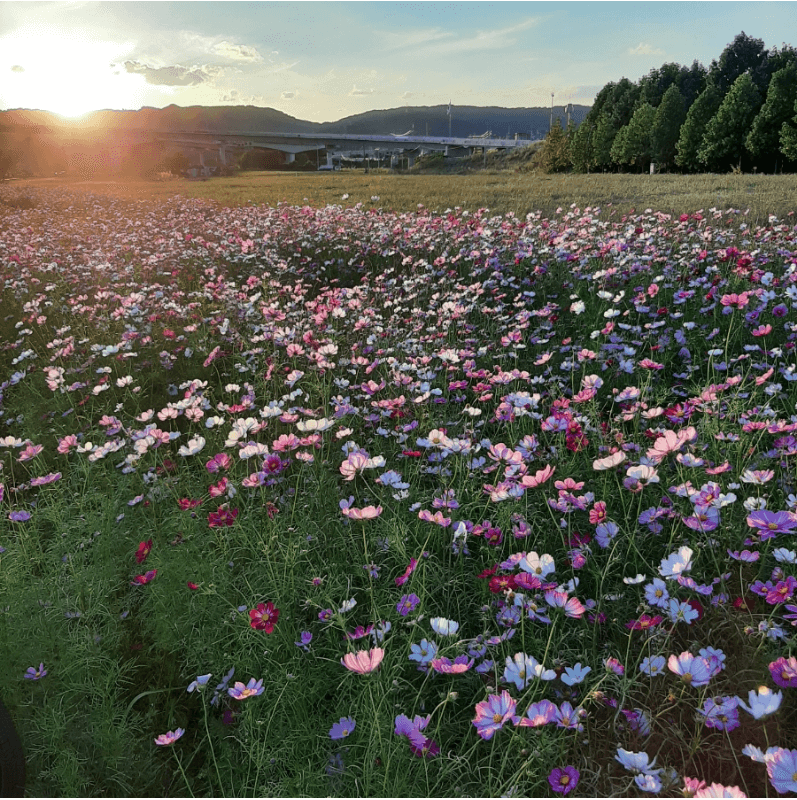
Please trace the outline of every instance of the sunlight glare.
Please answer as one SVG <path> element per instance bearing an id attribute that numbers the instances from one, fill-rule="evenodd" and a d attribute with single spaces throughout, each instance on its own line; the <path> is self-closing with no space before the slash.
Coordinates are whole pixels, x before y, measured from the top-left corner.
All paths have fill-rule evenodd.
<path id="1" fill-rule="evenodd" d="M 100 41 L 83 36 L 80 32 L 51 29 L 44 32 L 21 30 L 0 40 L 1 61 L 24 66 L 24 71 L 16 73 L 0 90 L 0 100 L 6 108 L 21 107 L 51 111 L 67 118 L 78 118 L 91 111 L 104 108 L 135 108 L 141 104 L 141 81 L 121 68 L 112 69 L 111 63 L 120 61 L 132 48 L 131 44 Z"/>

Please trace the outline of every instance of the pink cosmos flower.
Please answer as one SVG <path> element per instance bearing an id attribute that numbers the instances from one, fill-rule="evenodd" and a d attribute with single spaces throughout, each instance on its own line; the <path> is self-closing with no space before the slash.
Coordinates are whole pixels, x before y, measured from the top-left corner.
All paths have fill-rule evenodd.
<path id="1" fill-rule="evenodd" d="M 364 520 L 373 519 L 381 515 L 383 509 L 381 505 L 376 507 L 370 505 L 360 509 L 352 507 L 354 500 L 353 496 L 346 500 L 340 500 L 339 505 L 343 515 L 350 519 L 357 520 Z"/>
<path id="2" fill-rule="evenodd" d="M 468 659 L 467 655 L 460 655 L 455 658 L 453 662 L 448 658 L 445 657 L 432 659 L 430 665 L 436 672 L 446 674 L 459 674 L 467 671 L 474 665 L 474 658 Z"/>
<path id="3" fill-rule="evenodd" d="M 375 648 L 368 650 L 356 651 L 352 653 L 347 653 L 341 660 L 341 664 L 349 670 L 358 674 L 367 674 L 375 671 L 381 663 L 384 657 L 385 651 L 381 648 Z"/>
<path id="4" fill-rule="evenodd" d="M 167 746 L 172 744 L 181 737 L 182 737 L 185 731 L 181 728 L 178 728 L 174 731 L 168 731 L 167 733 L 159 735 L 158 737 L 154 739 L 155 744 L 161 746 Z"/>
<path id="5" fill-rule="evenodd" d="M 228 694 L 231 698 L 240 701 L 254 696 L 258 696 L 264 692 L 262 679 L 256 681 L 252 677 L 245 686 L 242 682 L 235 682 L 234 687 L 226 689 Z"/>
<path id="6" fill-rule="evenodd" d="M 540 727 L 555 721 L 558 709 L 556 705 L 548 700 L 544 699 L 530 705 L 523 717 L 517 716 L 513 716 L 512 720 L 515 725 L 521 727 Z"/>
<path id="7" fill-rule="evenodd" d="M 555 467 L 548 465 L 542 469 L 537 471 L 533 476 L 528 475 L 524 475 L 521 480 L 521 485 L 525 488 L 534 488 L 540 486 L 552 477 L 555 471 Z"/>
<path id="8" fill-rule="evenodd" d="M 34 445 L 29 443 L 21 450 L 20 455 L 17 459 L 18 462 L 24 462 L 35 458 L 43 449 L 43 445 Z"/>

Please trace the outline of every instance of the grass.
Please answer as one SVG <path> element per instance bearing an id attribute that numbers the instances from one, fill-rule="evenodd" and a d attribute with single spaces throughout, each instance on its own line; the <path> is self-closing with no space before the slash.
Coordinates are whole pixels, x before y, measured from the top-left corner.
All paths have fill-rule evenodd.
<path id="1" fill-rule="evenodd" d="M 291 205 L 373 205 L 371 197 L 379 196 L 378 206 L 401 212 L 416 211 L 418 202 L 437 214 L 456 207 L 472 211 L 483 207 L 496 214 L 512 213 L 519 217 L 537 211 L 552 216 L 558 207 L 598 207 L 621 214 L 650 209 L 671 214 L 692 213 L 700 210 L 733 208 L 747 212 L 750 224 L 764 224 L 771 213 L 781 218 L 795 210 L 796 175 L 676 175 L 578 174 L 541 175 L 500 170 L 453 174 L 392 174 L 386 171 L 321 173 L 248 172 L 229 178 L 215 178 L 204 181 L 179 180 L 172 182 L 100 182 L 84 184 L 84 188 L 97 193 L 157 201 L 177 195 L 214 201 L 223 206 L 275 205 L 282 201 Z M 19 182 L 23 185 L 50 185 L 60 179 Z"/>
<path id="2" fill-rule="evenodd" d="M 700 780 L 761 797 L 795 790 L 794 590 L 797 586 L 794 392 L 797 291 L 792 218 L 771 219 L 765 206 L 690 214 L 690 204 L 620 218 L 621 200 L 639 187 L 725 186 L 769 196 L 787 179 L 572 176 L 547 180 L 546 201 L 565 210 L 512 217 L 476 210 L 505 191 L 508 203 L 545 182 L 534 176 L 335 175 L 257 176 L 170 185 L 30 184 L 0 188 L 0 466 L 0 692 L 18 725 L 28 757 L 29 793 L 34 796 L 549 796 L 628 796 L 701 792 Z M 569 206 L 600 185 L 617 194 L 616 215 Z M 215 192 L 213 202 L 187 192 Z"/>

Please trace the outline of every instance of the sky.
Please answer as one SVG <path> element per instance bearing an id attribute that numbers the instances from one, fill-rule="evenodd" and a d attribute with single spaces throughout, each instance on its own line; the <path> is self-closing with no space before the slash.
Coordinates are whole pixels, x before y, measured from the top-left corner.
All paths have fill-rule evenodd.
<path id="1" fill-rule="evenodd" d="M 548 106 L 572 103 L 589 105 L 605 83 L 625 77 L 635 81 L 667 61 L 690 65 L 695 59 L 708 66 L 740 32 L 763 40 L 766 48 L 779 47 L 794 30 L 794 2 L 202 2 L 23 2 L 0 0 L 0 109 L 36 108 L 76 117 L 91 110 L 200 105 L 251 105 L 274 108 L 303 120 L 325 122 L 376 109 L 439 104 L 518 107 Z"/>

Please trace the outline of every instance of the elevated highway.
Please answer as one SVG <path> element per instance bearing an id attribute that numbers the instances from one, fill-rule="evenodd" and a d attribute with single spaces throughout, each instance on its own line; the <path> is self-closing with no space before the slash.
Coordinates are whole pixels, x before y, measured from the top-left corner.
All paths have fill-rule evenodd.
<path id="1" fill-rule="evenodd" d="M 527 139 L 505 139 L 480 136 L 464 137 L 435 137 L 410 134 L 393 135 L 320 133 L 286 133 L 264 132 L 222 133 L 194 132 L 156 132 L 156 139 L 186 148 L 202 151 L 218 150 L 221 163 L 227 164 L 226 151 L 241 149 L 264 148 L 286 152 L 286 162 L 292 163 L 297 153 L 323 150 L 331 166 L 333 153 L 373 153 L 378 151 L 384 154 L 407 153 L 411 163 L 416 155 L 431 152 L 442 152 L 447 154 L 453 149 L 466 151 L 472 153 L 476 150 L 509 149 L 527 146 L 531 142 Z"/>

